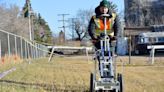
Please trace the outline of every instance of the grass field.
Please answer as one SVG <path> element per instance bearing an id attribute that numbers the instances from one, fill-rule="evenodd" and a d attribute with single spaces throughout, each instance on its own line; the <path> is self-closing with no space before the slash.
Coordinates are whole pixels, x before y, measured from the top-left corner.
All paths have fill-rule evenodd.
<path id="1" fill-rule="evenodd" d="M 10 69 L 14 67 L 16 68 L 16 71 L 14 71 L 6 76 L 4 78 L 0 79 L 0 92 L 88 92 L 89 88 L 90 74 L 93 70 L 94 62 L 93 62 L 90 57 L 90 61 L 88 62 L 86 57 L 84 56 L 65 57 L 55 56 L 57 57 L 53 57 L 52 61 L 48 63 L 48 58 L 45 58 L 33 60 L 29 65 L 29 61 L 25 61 L 20 63 L 9 63 L 1 66 L 0 72 Z M 123 74 L 124 80 L 124 91 L 127 92 L 164 92 L 164 58 L 162 57 L 155 58 L 155 63 L 154 65 L 150 65 L 147 60 L 149 59 L 146 57 L 132 57 L 132 61 L 130 65 L 128 63 L 128 57 L 124 56 L 117 58 L 117 64 L 118 66 L 117 71 Z"/>

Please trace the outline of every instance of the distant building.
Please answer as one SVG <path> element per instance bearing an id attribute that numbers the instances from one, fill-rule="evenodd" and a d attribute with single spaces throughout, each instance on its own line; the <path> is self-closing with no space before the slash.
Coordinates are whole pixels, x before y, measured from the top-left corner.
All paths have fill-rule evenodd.
<path id="1" fill-rule="evenodd" d="M 131 36 L 131 49 L 132 47 L 131 51 L 135 53 L 137 49 L 141 49 L 139 50 L 145 52 L 143 53 L 148 53 L 147 46 L 148 45 L 152 44 L 156 45 L 164 45 L 164 36 L 160 37 L 162 36 L 156 35 L 156 37 L 151 37 L 154 32 L 163 32 L 163 33 L 159 34 L 162 35 L 164 34 L 164 29 L 164 25 L 153 25 L 149 27 L 134 27 L 130 28 L 129 26 L 129 28 L 125 28 L 124 31 L 124 35 L 128 37 Z M 153 44 L 151 41 L 151 39 L 154 39 Z M 144 41 L 144 42 L 142 41 L 143 39 Z"/>
<path id="2" fill-rule="evenodd" d="M 65 43 L 65 33 L 61 30 L 59 34 L 59 44 L 62 45 Z"/>

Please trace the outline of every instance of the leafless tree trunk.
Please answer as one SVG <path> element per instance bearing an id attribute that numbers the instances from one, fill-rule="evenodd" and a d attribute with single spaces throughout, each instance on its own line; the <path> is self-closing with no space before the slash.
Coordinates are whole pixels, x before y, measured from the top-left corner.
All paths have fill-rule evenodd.
<path id="1" fill-rule="evenodd" d="M 76 39 L 80 41 L 81 41 L 86 37 L 88 37 L 88 33 L 87 30 L 88 24 L 92 15 L 93 15 L 93 10 L 91 9 L 89 10 L 78 10 L 77 15 L 76 19 L 77 18 L 76 20 L 75 20 L 73 25 L 76 27 L 74 27 L 75 29 L 74 30 L 76 34 Z"/>

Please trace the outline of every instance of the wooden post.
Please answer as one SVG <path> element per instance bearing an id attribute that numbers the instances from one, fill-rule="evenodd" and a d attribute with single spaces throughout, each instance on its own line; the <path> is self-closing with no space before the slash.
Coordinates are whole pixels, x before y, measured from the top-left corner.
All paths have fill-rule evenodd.
<path id="1" fill-rule="evenodd" d="M 89 49 L 85 48 L 86 52 L 87 60 L 89 63 L 89 59 L 88 50 Z"/>
<path id="2" fill-rule="evenodd" d="M 155 48 L 153 46 L 152 51 L 152 57 L 151 64 L 154 64 L 154 60 Z"/>
<path id="3" fill-rule="evenodd" d="M 151 64 L 154 64 L 155 56 L 154 58 L 155 54 L 155 49 L 164 49 L 164 45 L 151 45 L 147 46 L 147 49 L 151 49 L 149 61 L 151 61 Z"/>
<path id="4" fill-rule="evenodd" d="M 50 62 L 54 53 L 55 48 L 53 46 L 53 48 L 50 55 L 48 62 Z"/>
<path id="5" fill-rule="evenodd" d="M 129 35 L 129 64 L 131 64 L 131 35 Z"/>

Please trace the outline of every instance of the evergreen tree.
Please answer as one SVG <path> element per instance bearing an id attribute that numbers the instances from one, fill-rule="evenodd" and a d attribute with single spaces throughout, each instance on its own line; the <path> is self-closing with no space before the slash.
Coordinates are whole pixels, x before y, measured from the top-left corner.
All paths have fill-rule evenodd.
<path id="1" fill-rule="evenodd" d="M 49 27 L 49 26 L 46 21 L 42 18 L 40 14 L 39 14 L 35 16 L 34 21 L 34 40 L 39 41 L 37 42 L 51 43 L 52 43 L 52 33 Z"/>
<path id="2" fill-rule="evenodd" d="M 112 2 L 108 1 L 109 3 L 109 9 L 113 10 L 111 11 L 113 12 L 117 12 L 117 5 Z"/>

